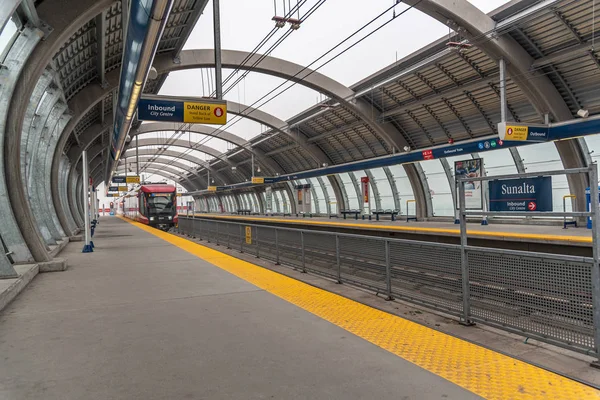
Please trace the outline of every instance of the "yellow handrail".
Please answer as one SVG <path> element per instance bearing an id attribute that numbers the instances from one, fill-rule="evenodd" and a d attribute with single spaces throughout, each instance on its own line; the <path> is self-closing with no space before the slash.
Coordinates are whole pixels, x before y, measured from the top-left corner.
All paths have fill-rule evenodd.
<path id="1" fill-rule="evenodd" d="M 412 199 L 414 200 L 407 200 L 406 203 L 407 223 L 409 220 L 413 220 L 417 221 L 417 207 L 416 200 Z M 410 217 L 409 208 L 409 203 L 415 203 L 415 215 L 414 217 Z"/>
<path id="2" fill-rule="evenodd" d="M 572 194 L 568 194 L 563 196 L 563 212 L 566 212 L 566 200 L 570 198 L 571 199 L 575 199 L 578 197 L 577 196 Z M 567 229 L 567 225 L 572 224 L 576 226 L 577 226 L 576 220 L 574 219 L 571 221 L 567 222 L 567 218 L 565 215 L 563 218 L 563 229 Z"/>

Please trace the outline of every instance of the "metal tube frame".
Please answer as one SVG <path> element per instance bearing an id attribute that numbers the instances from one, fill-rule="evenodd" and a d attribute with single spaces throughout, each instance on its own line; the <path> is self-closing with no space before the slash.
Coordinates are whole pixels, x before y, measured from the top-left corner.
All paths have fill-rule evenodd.
<path id="1" fill-rule="evenodd" d="M 83 206 L 84 210 L 84 235 L 85 241 L 82 253 L 88 253 L 93 251 L 91 240 L 91 228 L 88 197 L 89 187 L 88 160 L 87 154 L 87 150 L 82 151 L 83 176 L 82 183 Z"/>

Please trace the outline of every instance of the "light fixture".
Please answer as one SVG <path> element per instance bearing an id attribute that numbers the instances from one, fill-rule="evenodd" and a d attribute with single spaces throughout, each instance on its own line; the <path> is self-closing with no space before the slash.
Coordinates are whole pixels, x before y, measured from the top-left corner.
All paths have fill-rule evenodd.
<path id="1" fill-rule="evenodd" d="M 323 167 L 327 167 L 328 165 L 328 163 L 323 163 L 322 165 Z"/>
<path id="2" fill-rule="evenodd" d="M 231 168 L 234 172 L 237 168 L 236 166 L 232 166 Z"/>
<path id="3" fill-rule="evenodd" d="M 260 173 L 261 171 L 261 169 L 259 165 L 257 168 L 257 172 Z"/>
<path id="4" fill-rule="evenodd" d="M 577 111 L 577 115 L 582 118 L 587 118 L 589 115 L 589 110 L 584 109 L 580 109 Z"/>
<path id="5" fill-rule="evenodd" d="M 411 150 L 410 146 L 404 146 L 404 148 L 403 148 L 405 152 L 409 152 Z"/>

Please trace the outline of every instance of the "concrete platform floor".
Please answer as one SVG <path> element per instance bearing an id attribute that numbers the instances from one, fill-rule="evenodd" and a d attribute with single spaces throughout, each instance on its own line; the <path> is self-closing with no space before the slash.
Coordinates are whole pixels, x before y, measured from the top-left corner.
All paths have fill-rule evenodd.
<path id="1" fill-rule="evenodd" d="M 0 314 L 0 399 L 365 399 L 471 399 L 477 396 L 233 275 L 119 219 L 104 218 L 96 231 L 95 253 L 81 254 L 82 243 L 70 243 L 61 255 L 69 260 L 68 271 L 39 275 L 19 297 Z"/>

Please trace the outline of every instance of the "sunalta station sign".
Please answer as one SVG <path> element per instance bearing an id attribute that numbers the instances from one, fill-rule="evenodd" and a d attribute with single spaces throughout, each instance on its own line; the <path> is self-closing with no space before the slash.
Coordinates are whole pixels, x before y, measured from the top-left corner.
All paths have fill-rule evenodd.
<path id="1" fill-rule="evenodd" d="M 489 191 L 490 211 L 514 211 L 522 212 L 545 211 L 552 211 L 552 182 L 551 177 L 537 177 L 539 178 L 495 180 L 489 182 Z"/>

